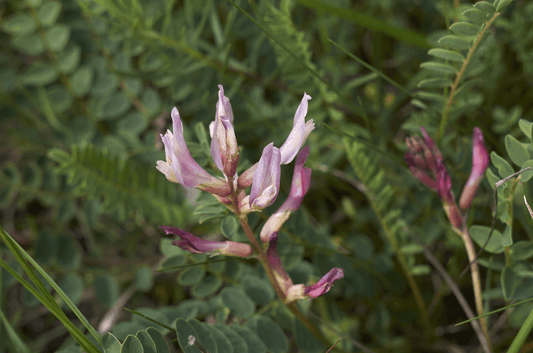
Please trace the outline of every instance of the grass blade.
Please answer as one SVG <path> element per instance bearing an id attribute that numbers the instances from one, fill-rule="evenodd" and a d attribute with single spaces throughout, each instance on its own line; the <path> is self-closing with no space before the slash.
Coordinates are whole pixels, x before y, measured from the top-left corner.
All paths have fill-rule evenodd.
<path id="1" fill-rule="evenodd" d="M 414 98 L 413 94 L 406 89 L 398 83 L 393 80 L 384 74 L 380 71 L 369 64 L 368 64 L 343 48 L 338 44 L 332 40 L 328 38 L 328 41 L 332 43 L 335 46 L 346 54 L 351 58 L 366 68 L 370 70 L 397 88 L 405 94 L 413 98 Z"/>
<path id="2" fill-rule="evenodd" d="M 530 298 L 525 300 L 506 306 L 501 308 L 484 314 L 473 318 L 468 320 L 463 321 L 456 324 L 454 325 L 457 326 L 458 326 L 469 322 L 473 320 L 477 320 L 477 319 L 491 315 L 495 313 L 503 311 L 509 308 L 511 308 L 533 300 L 533 298 Z"/>
<path id="3" fill-rule="evenodd" d="M 68 328 L 70 326 L 69 332 L 78 334 L 81 334 L 82 339 L 95 348 L 89 350 L 93 352 L 99 352 L 98 348 L 84 336 L 82 332 L 73 325 L 37 276 L 32 268 L 28 265 L 28 261 L 42 275 L 64 301 L 72 310 L 78 318 L 89 331 L 101 347 L 101 337 L 84 316 L 58 285 L 18 243 L 11 238 L 0 225 L 0 236 L 17 260 L 26 273 L 37 287 L 41 295 L 36 297 Z M 28 288 L 32 294 L 36 294 Z M 17 275 L 18 278 L 22 279 L 18 274 Z"/>
<path id="4" fill-rule="evenodd" d="M 398 158 L 390 153 L 383 151 L 377 147 L 374 146 L 368 142 L 359 138 L 346 133 L 335 128 L 327 124 L 317 121 L 315 121 L 315 123 L 321 125 L 338 134 L 342 136 L 344 136 L 356 141 L 373 150 L 387 157 L 404 167 L 406 166 L 406 163 L 402 160 Z"/>
<path id="5" fill-rule="evenodd" d="M 50 302 L 49 299 L 22 277 L 5 262 L 0 257 L 0 266 L 4 267 L 10 274 L 44 305 L 48 308 L 50 312 L 56 316 L 74 338 L 87 352 L 102 353 L 92 342 L 90 342 L 83 334 L 66 316 L 62 310 L 60 310 L 55 301 Z"/>
<path id="6" fill-rule="evenodd" d="M 335 7 L 324 2 L 316 0 L 297 0 L 297 2 L 307 7 L 312 8 L 318 11 L 327 13 L 349 21 L 367 28 L 374 31 L 380 32 L 398 40 L 426 49 L 430 49 L 431 47 L 426 41 L 425 36 L 413 31 L 389 25 L 368 15 Z"/>
<path id="7" fill-rule="evenodd" d="M 0 323 L 4 330 L 7 336 L 8 341 L 10 341 L 12 346 L 16 352 L 23 353 L 31 353 L 31 350 L 28 348 L 17 334 L 5 316 L 2 310 L 0 310 Z"/>

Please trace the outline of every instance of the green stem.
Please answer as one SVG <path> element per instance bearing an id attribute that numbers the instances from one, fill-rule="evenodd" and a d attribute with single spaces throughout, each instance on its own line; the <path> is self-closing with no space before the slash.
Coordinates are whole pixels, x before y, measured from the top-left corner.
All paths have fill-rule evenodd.
<path id="1" fill-rule="evenodd" d="M 304 326 L 327 347 L 331 347 L 331 344 L 321 331 L 321 330 L 314 325 L 309 319 L 302 314 L 294 302 L 289 304 L 285 303 L 286 296 L 277 279 L 276 278 L 268 260 L 265 249 L 261 246 L 255 237 L 249 225 L 247 215 L 240 213 L 239 203 L 238 199 L 237 192 L 233 187 L 233 180 L 231 177 L 228 181 L 232 188 L 231 198 L 233 201 L 233 209 L 245 233 L 256 253 L 267 275 L 267 276 L 279 298 L 284 302 L 287 307 Z"/>
<path id="2" fill-rule="evenodd" d="M 476 254 L 473 242 L 466 227 L 464 227 L 462 231 L 456 228 L 454 229 L 461 237 L 464 243 L 467 252 L 468 258 L 471 264 L 471 269 L 472 281 L 474 292 L 476 308 L 478 315 L 483 315 L 483 304 L 481 284 L 479 267 L 476 261 Z M 480 318 L 479 320 L 484 335 L 487 341 L 488 346 L 490 349 L 490 338 L 487 323 L 485 318 Z"/>
<path id="3" fill-rule="evenodd" d="M 518 353 L 533 327 L 533 310 L 532 310 L 526 319 L 519 331 L 508 350 L 507 353 Z"/>
<path id="4" fill-rule="evenodd" d="M 283 301 L 285 300 L 286 296 L 279 284 L 267 259 L 265 250 L 260 246 L 253 233 L 248 223 L 247 216 L 245 215 L 239 215 L 238 217 L 241 225 L 244 231 L 251 243 L 254 249 L 257 253 L 259 259 L 278 297 Z M 301 313 L 296 304 L 294 303 L 285 304 L 287 307 L 304 326 L 328 348 L 331 344 L 329 341 L 317 327 Z"/>
<path id="5" fill-rule="evenodd" d="M 509 229 L 512 230 L 513 214 L 514 211 L 513 206 L 513 200 L 516 189 L 520 181 L 520 176 L 512 181 L 508 198 L 507 199 L 507 219 L 506 224 Z M 515 262 L 511 259 L 510 248 L 510 244 L 504 247 L 505 260 L 506 266 L 511 267 Z"/>

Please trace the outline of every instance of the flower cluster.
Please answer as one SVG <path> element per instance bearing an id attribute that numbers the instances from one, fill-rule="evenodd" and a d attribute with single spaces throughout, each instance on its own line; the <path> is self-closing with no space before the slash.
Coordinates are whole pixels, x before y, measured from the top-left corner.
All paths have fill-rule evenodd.
<path id="1" fill-rule="evenodd" d="M 279 209 L 267 220 L 260 234 L 264 249 L 257 248 L 266 258 L 278 283 L 284 294 L 286 302 L 304 298 L 315 298 L 329 291 L 334 281 L 343 277 L 343 270 L 338 268 L 333 269 L 314 285 L 294 285 L 282 266 L 276 247 L 277 233 L 291 214 L 299 208 L 305 195 L 309 189 L 312 170 L 303 166 L 309 154 L 309 146 L 302 148 L 309 134 L 314 128 L 313 119 L 305 121 L 311 97 L 305 93 L 294 116 L 293 127 L 286 140 L 279 149 L 272 142 L 263 149 L 260 160 L 239 176 L 236 172 L 239 160 L 239 149 L 233 126 L 234 117 L 230 101 L 224 94 L 223 86 L 219 85 L 218 101 L 216 107 L 215 119 L 209 126 L 211 141 L 211 154 L 215 165 L 223 174 L 225 178 L 218 178 L 211 175 L 194 160 L 189 152 L 183 136 L 183 127 L 177 107 L 172 110 L 173 131 L 161 136 L 165 149 L 166 161 L 157 161 L 157 169 L 163 173 L 169 181 L 181 184 L 187 188 L 196 188 L 212 194 L 239 217 L 245 217 L 247 213 L 260 211 L 273 204 L 279 193 L 281 165 L 289 164 L 296 156 L 296 163 L 289 196 Z M 173 242 L 174 245 L 191 252 L 244 257 L 252 255 L 253 251 L 250 245 L 229 241 L 221 242 L 204 240 L 180 229 L 169 227 L 161 227 L 168 234 L 176 235 L 182 240 Z M 244 190 L 251 187 L 249 196 Z"/>
<path id="2" fill-rule="evenodd" d="M 464 223 L 464 214 L 470 207 L 478 187 L 489 164 L 489 156 L 484 141 L 483 135 L 480 129 L 475 126 L 473 134 L 472 169 L 468 180 L 462 192 L 459 203 L 459 207 L 457 206 L 454 195 L 451 189 L 451 179 L 446 169 L 442 155 L 434 142 L 423 127 L 421 128 L 423 139 L 417 136 L 406 138 L 406 144 L 410 151 L 404 155 L 411 172 L 416 178 L 427 186 L 436 191 L 441 199 L 451 224 L 457 228 L 461 228 Z"/>

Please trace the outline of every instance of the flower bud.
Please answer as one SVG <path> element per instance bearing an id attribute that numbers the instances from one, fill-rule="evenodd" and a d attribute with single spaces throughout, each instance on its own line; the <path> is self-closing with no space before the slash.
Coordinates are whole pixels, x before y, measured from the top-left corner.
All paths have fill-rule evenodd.
<path id="1" fill-rule="evenodd" d="M 238 188 L 245 189 L 251 186 L 253 181 L 254 174 L 257 168 L 258 164 L 259 163 L 255 163 L 255 164 L 242 173 L 238 178 L 238 182 L 237 184 Z"/>
<path id="2" fill-rule="evenodd" d="M 205 240 L 197 237 L 187 232 L 177 228 L 162 226 L 160 228 L 164 229 L 167 234 L 177 235 L 181 240 L 179 241 L 174 241 L 171 243 L 185 250 L 195 253 L 204 253 L 212 255 L 221 255 L 243 257 L 249 257 L 252 253 L 252 249 L 250 245 L 231 241 L 226 241 L 222 242 Z"/>
<path id="3" fill-rule="evenodd" d="M 427 186 L 438 192 L 437 177 L 438 173 L 447 173 L 443 163 L 442 155 L 436 146 L 434 142 L 427 133 L 425 129 L 421 126 L 421 130 L 424 137 L 424 141 L 418 137 L 411 137 L 406 139 L 406 144 L 410 151 L 411 152 L 405 154 L 405 159 L 412 174 L 420 181 Z M 444 174 L 440 175 L 444 178 Z"/>
<path id="4" fill-rule="evenodd" d="M 217 168 L 223 172 L 228 177 L 232 177 L 235 175 L 239 159 L 239 150 L 233 126 L 233 112 L 228 98 L 224 96 L 223 86 L 219 84 L 219 100 L 218 98 L 215 120 L 210 125 L 209 129 L 212 140 L 211 143 L 211 154 Z"/>
<path id="5" fill-rule="evenodd" d="M 466 210 L 470 208 L 473 199 L 480 183 L 489 164 L 489 155 L 486 146 L 485 147 L 482 131 L 477 127 L 475 127 L 473 133 L 472 165 L 470 176 L 463 190 L 460 198 L 459 205 L 462 210 Z"/>

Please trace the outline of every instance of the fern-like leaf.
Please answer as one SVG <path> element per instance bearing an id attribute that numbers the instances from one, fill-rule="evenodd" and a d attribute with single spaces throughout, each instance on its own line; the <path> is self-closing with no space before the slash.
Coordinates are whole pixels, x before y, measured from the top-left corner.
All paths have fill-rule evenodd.
<path id="1" fill-rule="evenodd" d="M 81 145 L 73 145 L 70 154 L 64 151 L 55 149 L 50 151 L 49 157 L 59 164 L 58 171 L 68 176 L 67 181 L 70 185 L 75 185 L 77 194 L 102 199 L 104 209 L 108 211 L 118 210 L 121 217 L 134 213 L 147 218 L 153 223 L 179 225 L 183 223 L 185 216 L 184 206 L 181 204 L 176 185 L 167 181 L 165 177 L 154 168 L 147 168 L 146 166 L 132 160 L 125 160 L 111 153 L 106 149 L 99 149 L 91 144 L 85 143 Z"/>
<path id="2" fill-rule="evenodd" d="M 478 61 L 480 54 L 485 50 L 482 40 L 487 30 L 500 13 L 496 11 L 496 6 L 501 11 L 500 1 L 496 0 L 496 4 L 485 1 L 480 1 L 464 10 L 459 17 L 459 21 L 449 26 L 449 33 L 441 37 L 436 43 L 437 47 L 429 50 L 428 54 L 434 58 L 429 61 L 422 63 L 421 67 L 428 70 L 433 78 L 420 80 L 418 87 L 422 90 L 417 93 L 418 100 L 414 103 L 419 107 L 429 110 L 429 106 L 443 112 L 440 131 L 441 135 L 448 120 L 448 116 L 456 117 L 480 105 L 482 100 L 475 96 L 470 97 L 468 91 L 476 82 L 473 78 L 486 68 Z M 424 100 L 428 105 L 421 103 Z"/>

